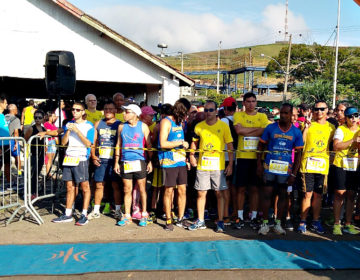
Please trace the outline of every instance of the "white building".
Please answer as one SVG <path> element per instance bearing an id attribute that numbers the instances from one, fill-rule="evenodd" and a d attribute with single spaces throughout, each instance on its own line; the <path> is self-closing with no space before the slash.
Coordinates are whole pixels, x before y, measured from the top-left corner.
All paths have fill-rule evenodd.
<path id="1" fill-rule="evenodd" d="M 44 63 L 47 52 L 58 50 L 70 51 L 75 55 L 76 69 L 76 90 L 74 98 L 82 97 L 88 93 L 93 93 L 98 96 L 111 96 L 116 92 L 122 92 L 127 96 L 133 96 L 138 101 L 143 101 L 145 95 L 149 104 L 156 105 L 160 102 L 173 104 L 179 97 L 181 86 L 194 86 L 194 81 L 162 60 L 116 32 L 64 0 L 2 0 L 0 8 L 0 35 L 2 39 L 0 46 L 0 91 L 13 96 L 42 98 L 46 96 Z"/>

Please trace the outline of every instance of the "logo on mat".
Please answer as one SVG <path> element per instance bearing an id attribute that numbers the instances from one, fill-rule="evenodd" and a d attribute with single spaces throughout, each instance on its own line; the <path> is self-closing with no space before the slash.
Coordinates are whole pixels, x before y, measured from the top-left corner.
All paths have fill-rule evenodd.
<path id="1" fill-rule="evenodd" d="M 87 260 L 85 256 L 89 253 L 87 251 L 83 251 L 73 254 L 74 248 L 75 247 L 71 247 L 67 252 L 63 251 L 61 251 L 57 254 L 58 253 L 54 253 L 51 258 L 47 259 L 50 260 L 60 260 L 62 259 L 64 265 L 67 262 L 71 256 L 77 262 L 82 262 L 82 260 Z"/>

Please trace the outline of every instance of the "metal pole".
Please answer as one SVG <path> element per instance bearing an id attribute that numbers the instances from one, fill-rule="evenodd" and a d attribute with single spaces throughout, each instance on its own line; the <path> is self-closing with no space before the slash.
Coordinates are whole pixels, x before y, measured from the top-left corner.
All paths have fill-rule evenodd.
<path id="1" fill-rule="evenodd" d="M 185 72 L 184 71 L 183 65 L 184 67 L 183 62 L 183 52 L 180 52 L 181 56 L 181 73 Z"/>
<path id="2" fill-rule="evenodd" d="M 218 45 L 218 64 L 217 79 L 217 94 L 219 94 L 219 86 L 220 70 L 220 50 L 222 41 L 220 41 Z"/>
<path id="3" fill-rule="evenodd" d="M 339 34 L 340 16 L 340 10 L 341 6 L 340 4 L 340 0 L 338 0 L 338 5 L 337 24 L 337 28 L 336 45 L 335 64 L 334 69 L 333 88 L 333 97 L 332 108 L 335 109 L 336 102 L 336 98 L 337 80 L 338 62 L 338 52 L 339 38 Z"/>
<path id="4" fill-rule="evenodd" d="M 286 100 L 287 89 L 288 83 L 288 78 L 290 65 L 291 51 L 292 38 L 292 34 L 290 34 L 289 39 L 289 47 L 288 51 L 287 66 L 285 74 L 284 90 L 283 93 L 283 102 L 287 101 Z"/>

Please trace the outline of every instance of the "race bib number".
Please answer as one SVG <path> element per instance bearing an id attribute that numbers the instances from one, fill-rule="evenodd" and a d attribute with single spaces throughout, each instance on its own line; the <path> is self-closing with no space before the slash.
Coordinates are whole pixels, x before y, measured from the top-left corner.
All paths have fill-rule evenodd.
<path id="1" fill-rule="evenodd" d="M 276 174 L 287 175 L 288 173 L 288 171 L 289 163 L 285 161 L 275 160 L 270 160 L 269 169 L 270 172 Z"/>
<path id="2" fill-rule="evenodd" d="M 129 173 L 141 171 L 141 164 L 140 160 L 135 160 L 137 161 L 125 161 L 124 164 L 124 173 Z"/>
<path id="3" fill-rule="evenodd" d="M 326 160 L 323 158 L 319 158 L 309 157 L 307 160 L 307 162 L 306 169 L 310 171 L 314 171 L 321 172 L 326 170 Z"/>
<path id="4" fill-rule="evenodd" d="M 358 158 L 343 158 L 343 169 L 347 171 L 356 171 L 358 166 Z"/>
<path id="5" fill-rule="evenodd" d="M 99 157 L 105 159 L 111 159 L 113 158 L 114 150 L 113 148 L 109 147 L 102 147 L 100 148 L 99 149 Z"/>
<path id="6" fill-rule="evenodd" d="M 205 157 L 202 157 L 201 165 L 201 169 L 206 170 L 220 170 L 220 158 L 218 157 L 209 157 L 203 156 Z"/>
<path id="7" fill-rule="evenodd" d="M 68 156 L 66 155 L 63 161 L 63 166 L 78 166 L 80 161 L 80 158 L 78 157 Z"/>
<path id="8" fill-rule="evenodd" d="M 186 160 L 186 155 L 185 151 L 180 151 L 182 152 L 178 151 L 180 152 L 173 152 L 173 160 L 176 162 L 182 162 Z"/>
<path id="9" fill-rule="evenodd" d="M 256 150 L 258 146 L 259 138 L 260 137 L 244 137 L 244 150 Z"/>

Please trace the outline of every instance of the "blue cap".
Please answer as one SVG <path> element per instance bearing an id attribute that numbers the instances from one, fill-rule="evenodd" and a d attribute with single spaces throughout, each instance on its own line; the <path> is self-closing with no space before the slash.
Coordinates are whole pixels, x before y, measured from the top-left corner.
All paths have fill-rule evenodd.
<path id="1" fill-rule="evenodd" d="M 355 113 L 358 113 L 358 109 L 354 107 L 348 107 L 345 111 L 345 113 L 344 111 L 345 116 L 350 116 Z"/>

